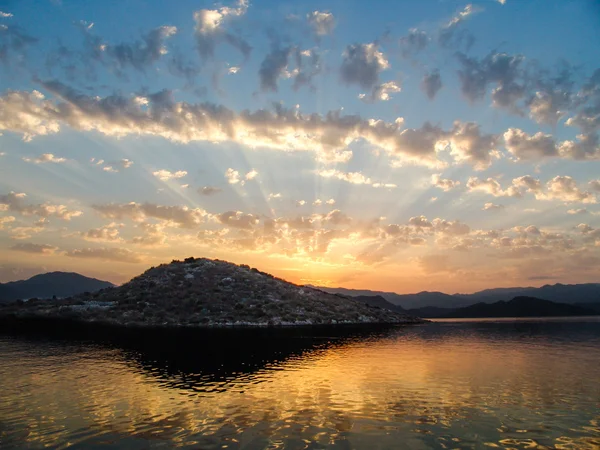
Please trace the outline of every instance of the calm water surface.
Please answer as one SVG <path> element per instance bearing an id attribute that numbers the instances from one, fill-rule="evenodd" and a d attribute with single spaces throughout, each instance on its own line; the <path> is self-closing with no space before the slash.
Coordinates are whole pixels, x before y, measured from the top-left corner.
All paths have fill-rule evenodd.
<path id="1" fill-rule="evenodd" d="M 563 320 L 445 321 L 370 334 L 364 333 L 342 336 L 272 336 L 247 338 L 214 336 L 167 338 L 157 336 L 140 340 L 108 339 L 97 341 L 0 335 L 0 445 L 1 449 L 53 448 L 149 448 L 254 449 L 521 448 L 600 449 L 600 322 L 599 318 Z"/>

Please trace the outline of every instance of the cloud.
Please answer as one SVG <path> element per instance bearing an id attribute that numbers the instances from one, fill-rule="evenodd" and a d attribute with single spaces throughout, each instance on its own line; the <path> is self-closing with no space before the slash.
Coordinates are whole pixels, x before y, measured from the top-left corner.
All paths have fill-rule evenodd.
<path id="1" fill-rule="evenodd" d="M 461 12 L 459 12 L 445 25 L 441 29 L 438 36 L 438 41 L 439 45 L 446 48 L 457 47 L 464 45 L 468 51 L 474 42 L 474 37 L 465 30 L 459 30 L 461 24 L 474 14 L 481 10 L 471 4 L 467 4 Z"/>
<path id="2" fill-rule="evenodd" d="M 504 210 L 505 207 L 502 205 L 501 204 L 485 203 L 482 209 L 482 210 L 487 211 L 495 211 Z"/>
<path id="3" fill-rule="evenodd" d="M 85 240 L 89 241 L 102 242 L 118 242 L 122 241 L 122 240 L 119 234 L 118 225 L 114 223 L 103 227 L 92 229 L 81 233 L 81 237 Z"/>
<path id="4" fill-rule="evenodd" d="M 198 189 L 198 192 L 203 195 L 208 196 L 214 195 L 223 191 L 220 188 L 211 186 L 205 186 L 203 187 Z"/>
<path id="5" fill-rule="evenodd" d="M 45 153 L 35 158 L 23 157 L 22 159 L 27 162 L 30 162 L 38 164 L 45 163 L 61 163 L 66 162 L 66 159 L 61 157 L 57 157 L 54 155 L 50 153 Z"/>
<path id="6" fill-rule="evenodd" d="M 3 216 L 5 217 L 0 217 L 0 230 L 4 229 L 4 225 L 8 223 L 11 223 L 16 221 L 16 218 L 13 216 Z M 1 209 L 0 209 L 1 212 L 3 210 Z"/>
<path id="7" fill-rule="evenodd" d="M 552 136 L 539 132 L 533 135 L 529 135 L 520 129 L 514 128 L 510 128 L 503 135 L 506 149 L 520 161 L 528 161 L 541 159 L 547 157 L 554 157 L 558 156 L 558 149 Z"/>
<path id="8" fill-rule="evenodd" d="M 572 215 L 579 215 L 588 214 L 588 210 L 584 208 L 580 208 L 578 209 L 569 209 L 567 212 L 567 214 Z"/>
<path id="9" fill-rule="evenodd" d="M 588 183 L 590 187 L 593 191 L 600 192 L 600 179 L 598 180 L 593 180 Z"/>
<path id="10" fill-rule="evenodd" d="M 508 189 L 504 190 L 498 181 L 492 178 L 488 178 L 484 180 L 476 177 L 470 177 L 466 185 L 469 191 L 481 191 L 496 197 L 504 196 L 515 197 L 522 197 L 522 192 L 518 188 L 520 186 L 510 186 Z"/>
<path id="11" fill-rule="evenodd" d="M 258 173 L 255 169 L 251 169 L 251 171 L 247 172 L 245 176 L 246 181 L 247 180 L 251 180 L 255 179 L 258 175 Z"/>
<path id="12" fill-rule="evenodd" d="M 207 103 L 193 104 L 173 101 L 169 92 L 163 91 L 147 96 L 148 103 L 143 105 L 134 97 L 111 96 L 103 98 L 86 96 L 54 80 L 43 85 L 64 101 L 48 101 L 36 94 L 10 93 L 0 98 L 0 129 L 22 133 L 26 139 L 59 131 L 62 123 L 80 131 L 95 131 L 108 136 L 144 135 L 161 136 L 176 142 L 205 141 L 214 143 L 232 141 L 251 147 L 265 147 L 287 151 L 294 150 L 315 151 L 321 162 L 347 161 L 352 154 L 347 145 L 357 140 L 362 140 L 387 151 L 397 158 L 414 163 L 431 166 L 439 165 L 437 154 L 447 141 L 449 133 L 455 133 L 456 155 L 466 161 L 479 165 L 486 162 L 485 148 L 465 146 L 472 140 L 482 145 L 493 143 L 490 135 L 477 135 L 479 129 L 474 125 L 457 125 L 448 132 L 426 122 L 421 128 L 404 129 L 402 118 L 389 122 L 350 115 L 344 116 L 338 111 L 332 111 L 322 116 L 317 114 L 303 115 L 295 108 L 287 109 L 280 105 L 274 105 L 274 111 L 260 110 L 254 112 L 244 111 L 238 114 L 222 106 Z"/>
<path id="13" fill-rule="evenodd" d="M 58 248 L 54 246 L 46 244 L 22 243 L 17 243 L 9 248 L 14 251 L 18 251 L 27 253 L 42 254 L 51 254 L 55 253 Z"/>
<path id="14" fill-rule="evenodd" d="M 124 248 L 86 248 L 82 249 L 76 249 L 65 253 L 66 256 L 77 258 L 98 259 L 109 261 L 128 263 L 141 263 L 143 260 L 140 255 Z"/>
<path id="15" fill-rule="evenodd" d="M 168 181 L 172 179 L 179 179 L 184 177 L 187 175 L 187 171 L 181 171 L 171 172 L 167 170 L 161 169 L 162 170 L 155 171 L 154 170 L 153 175 L 163 181 Z"/>
<path id="16" fill-rule="evenodd" d="M 572 178 L 568 176 L 557 176 L 547 182 L 546 192 L 541 194 L 536 195 L 536 198 L 552 200 L 552 199 L 569 202 L 596 203 L 596 197 L 591 193 L 587 191 L 581 191 L 578 187 L 576 181 Z"/>
<path id="17" fill-rule="evenodd" d="M 268 196 L 267 200 L 280 199 L 282 198 L 282 194 L 280 193 L 270 193 Z"/>
<path id="18" fill-rule="evenodd" d="M 467 162 L 473 165 L 477 169 L 484 169 L 490 166 L 491 162 L 491 158 L 497 144 L 498 136 L 490 134 L 482 134 L 479 125 L 471 122 L 467 123 L 463 123 L 456 121 L 450 133 L 449 141 L 451 146 L 451 153 L 457 162 Z"/>
<path id="19" fill-rule="evenodd" d="M 362 100 L 367 102 L 386 101 L 390 100 L 391 98 L 390 94 L 395 93 L 401 92 L 401 87 L 396 84 L 398 83 L 391 81 L 374 86 L 371 93 L 367 97 L 367 94 L 360 94 L 359 97 Z"/>
<path id="20" fill-rule="evenodd" d="M 10 26 L 2 24 L 0 27 L 0 62 L 9 67 L 13 64 L 22 64 L 24 59 L 25 53 L 29 47 L 38 42 L 38 39 L 27 34 L 18 26 Z"/>
<path id="21" fill-rule="evenodd" d="M 260 86 L 263 91 L 271 91 L 278 92 L 277 81 L 280 78 L 286 70 L 288 63 L 288 59 L 292 51 L 292 47 L 287 47 L 282 49 L 274 48 L 265 57 L 261 64 L 259 71 Z"/>
<path id="22" fill-rule="evenodd" d="M 323 36 L 327 35 L 332 34 L 334 28 L 336 24 L 335 19 L 332 13 L 325 11 L 313 11 L 307 15 L 307 20 L 313 31 L 317 36 Z"/>
<path id="23" fill-rule="evenodd" d="M 19 193 L 11 192 L 8 194 L 0 195 L 0 206 L 5 205 L 1 209 L 17 212 L 23 215 L 34 215 L 45 218 L 54 217 L 68 221 L 75 217 L 81 216 L 84 213 L 81 211 L 68 209 L 66 205 L 57 205 L 48 203 L 32 205 L 27 205 L 24 203 L 25 193 Z"/>
<path id="24" fill-rule="evenodd" d="M 125 169 L 129 168 L 134 164 L 133 161 L 132 161 L 128 159 L 121 159 L 120 161 L 121 167 Z"/>
<path id="25" fill-rule="evenodd" d="M 596 197 L 588 191 L 583 191 L 579 189 L 575 180 L 568 176 L 557 176 L 548 181 L 545 186 L 537 179 L 531 176 L 527 175 L 513 179 L 511 184 L 507 189 L 503 189 L 498 181 L 492 178 L 485 180 L 481 180 L 475 177 L 471 177 L 466 184 L 469 191 L 482 191 L 487 193 L 496 197 L 506 196 L 511 197 L 521 197 L 528 192 L 534 194 L 535 198 L 539 200 L 558 200 L 566 202 L 596 203 Z"/>
<path id="26" fill-rule="evenodd" d="M 571 105 L 571 97 L 569 93 L 561 90 L 553 90 L 551 91 L 537 91 L 528 103 L 530 118 L 540 124 L 555 126 L 560 119 L 568 112 L 568 109 Z"/>
<path id="27" fill-rule="evenodd" d="M 236 184 L 240 182 L 241 180 L 239 172 L 231 168 L 228 168 L 225 174 L 225 178 L 226 178 L 229 184 Z"/>
<path id="28" fill-rule="evenodd" d="M 571 117 L 566 121 L 566 125 L 577 127 L 585 134 L 589 135 L 600 130 L 600 69 L 596 69 L 577 95 L 578 100 L 582 107 L 577 111 L 575 115 Z"/>
<path id="29" fill-rule="evenodd" d="M 92 208 L 106 218 L 114 220 L 121 220 L 127 218 L 136 222 L 142 222 L 148 218 L 158 219 L 165 222 L 169 225 L 175 225 L 182 228 L 193 228 L 202 223 L 208 215 L 207 212 L 199 208 L 191 209 L 186 206 L 172 206 L 158 205 L 151 203 L 139 204 L 141 203 L 130 202 L 132 203 L 118 204 L 113 203 L 98 205 L 92 205 Z"/>
<path id="30" fill-rule="evenodd" d="M 517 102 L 526 96 L 526 89 L 523 79 L 524 75 L 520 67 L 525 57 L 519 55 L 513 56 L 503 53 L 496 53 L 492 52 L 480 60 L 468 57 L 462 53 L 456 53 L 461 68 L 458 73 L 461 84 L 461 90 L 463 94 L 469 101 L 474 102 L 483 98 L 486 94 L 488 85 L 495 83 L 496 87 L 492 90 L 492 106 L 508 109 L 514 111 L 518 110 Z"/>
<path id="31" fill-rule="evenodd" d="M 143 72 L 150 67 L 163 56 L 168 53 L 167 49 L 165 45 L 166 40 L 176 34 L 178 30 L 175 26 L 160 26 L 143 35 L 141 41 L 137 41 L 130 43 L 120 43 L 116 45 L 106 44 L 101 44 L 95 54 L 99 60 L 107 60 L 114 65 L 115 69 L 120 72 L 130 68 Z"/>
<path id="32" fill-rule="evenodd" d="M 600 160 L 600 140 L 597 134 L 581 134 L 577 136 L 577 141 L 567 140 L 562 142 L 559 146 L 559 152 L 563 157 L 578 160 Z"/>
<path id="33" fill-rule="evenodd" d="M 343 81 L 349 84 L 356 84 L 365 89 L 369 89 L 379 82 L 379 74 L 390 67 L 389 63 L 382 52 L 378 50 L 378 45 L 373 42 L 368 44 L 358 44 L 348 45 L 342 55 L 343 58 L 340 70 L 341 77 Z"/>
<path id="34" fill-rule="evenodd" d="M 400 37 L 400 45 L 402 50 L 402 54 L 405 58 L 408 57 L 413 56 L 420 52 L 426 48 L 430 40 L 426 32 L 415 28 L 411 28 L 406 36 Z"/>
<path id="35" fill-rule="evenodd" d="M 195 33 L 197 48 L 201 57 L 206 58 L 214 56 L 215 47 L 219 44 L 223 42 L 227 43 L 240 51 L 245 59 L 249 56 L 252 49 L 248 42 L 241 37 L 226 31 L 224 24 L 232 18 L 242 16 L 247 12 L 248 6 L 248 0 L 239 0 L 236 7 L 223 7 L 216 9 L 204 9 L 194 12 L 193 16 L 195 23 Z"/>
<path id="36" fill-rule="evenodd" d="M 442 87 L 442 83 L 440 74 L 438 69 L 436 69 L 431 72 L 425 74 L 423 77 L 420 85 L 421 89 L 427 96 L 431 100 L 433 100 L 437 94 L 437 93 Z"/>
<path id="37" fill-rule="evenodd" d="M 434 174 L 431 178 L 432 185 L 441 189 L 446 192 L 460 185 L 460 181 L 456 181 L 448 179 L 443 179 L 440 174 Z"/>
<path id="38" fill-rule="evenodd" d="M 251 229 L 259 223 L 259 218 L 252 214 L 246 214 L 240 211 L 228 211 L 223 213 L 215 215 L 216 220 L 220 223 L 235 228 L 247 229 Z"/>
<path id="39" fill-rule="evenodd" d="M 13 15 L 12 13 L 8 13 L 1 11 L 0 12 L 0 18 L 9 18 L 13 17 Z"/>
<path id="40" fill-rule="evenodd" d="M 348 182 L 348 183 L 361 185 L 369 185 L 378 188 L 378 187 L 393 188 L 398 187 L 394 184 L 388 183 L 381 183 L 379 182 L 373 183 L 371 179 L 365 176 L 359 172 L 344 172 L 334 169 L 325 169 L 317 171 L 317 175 L 326 178 L 333 178 Z"/>
<path id="41" fill-rule="evenodd" d="M 329 223 L 333 225 L 348 225 L 352 223 L 352 219 L 349 216 L 338 209 L 336 209 L 329 212 L 323 219 L 323 223 Z"/>

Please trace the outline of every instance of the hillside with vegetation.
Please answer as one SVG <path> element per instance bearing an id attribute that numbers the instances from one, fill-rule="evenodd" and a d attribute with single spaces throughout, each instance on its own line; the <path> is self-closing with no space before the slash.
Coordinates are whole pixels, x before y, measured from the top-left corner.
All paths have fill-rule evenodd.
<path id="1" fill-rule="evenodd" d="M 342 295 L 330 294 L 314 288 L 299 286 L 245 265 L 238 265 L 218 260 L 188 258 L 183 261 L 176 261 L 151 268 L 122 286 L 103 289 L 97 292 L 80 294 L 66 299 L 18 301 L 0 308 L 0 319 L 61 319 L 121 326 L 148 327 L 300 326 L 307 325 L 366 324 L 392 324 L 419 323 L 421 319 L 368 304 Z"/>

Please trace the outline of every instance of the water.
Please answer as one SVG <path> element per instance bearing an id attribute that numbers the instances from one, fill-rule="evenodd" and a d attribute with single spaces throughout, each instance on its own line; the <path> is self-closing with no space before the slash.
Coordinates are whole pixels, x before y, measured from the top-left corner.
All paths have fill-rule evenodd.
<path id="1" fill-rule="evenodd" d="M 88 448 L 313 449 L 546 448 L 569 449 L 600 449 L 600 318 L 509 321 L 444 321 L 374 333 L 319 333 L 309 338 L 296 334 L 245 337 L 237 333 L 192 337 L 147 336 L 142 339 L 105 337 L 98 341 L 0 335 L 0 448 L 5 449 L 52 448 Z"/>

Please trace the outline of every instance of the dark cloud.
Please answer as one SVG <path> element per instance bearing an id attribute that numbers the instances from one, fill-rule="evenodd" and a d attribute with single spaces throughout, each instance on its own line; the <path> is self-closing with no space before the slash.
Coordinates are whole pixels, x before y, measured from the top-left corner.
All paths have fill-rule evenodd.
<path id="1" fill-rule="evenodd" d="M 204 187 L 197 189 L 200 194 L 208 196 L 216 194 L 223 191 L 220 188 L 211 186 L 204 186 Z"/>
<path id="2" fill-rule="evenodd" d="M 439 70 L 436 69 L 431 72 L 425 74 L 422 79 L 420 87 L 430 100 L 434 99 L 437 93 L 442 87 L 442 82 Z"/>
<path id="3" fill-rule="evenodd" d="M 282 49 L 274 48 L 265 57 L 261 64 L 259 71 L 260 86 L 263 91 L 269 91 L 278 92 L 277 82 L 285 71 L 288 65 L 288 59 L 292 51 L 292 47 L 287 47 Z"/>
<path id="4" fill-rule="evenodd" d="M 57 247 L 51 245 L 45 244 L 23 243 L 19 243 L 10 247 L 11 250 L 16 251 L 28 253 L 41 254 L 50 254 L 54 253 L 57 249 Z"/>
<path id="5" fill-rule="evenodd" d="M 383 53 L 379 49 L 376 43 L 358 44 L 348 45 L 343 54 L 342 64 L 340 70 L 341 77 L 343 81 L 349 84 L 356 84 L 366 89 L 371 89 L 379 80 L 379 74 L 384 70 L 389 68 L 389 64 Z"/>
<path id="6" fill-rule="evenodd" d="M 13 64 L 22 65 L 25 59 L 25 53 L 28 48 L 38 42 L 38 38 L 33 37 L 28 34 L 18 26 L 11 26 L 0 24 L 0 62 L 8 66 Z"/>
<path id="7" fill-rule="evenodd" d="M 461 67 L 458 72 L 462 93 L 469 101 L 474 102 L 484 97 L 490 84 L 497 85 L 492 91 L 492 99 L 494 106 L 505 108 L 514 111 L 518 110 L 517 102 L 524 98 L 526 94 L 526 82 L 522 66 L 524 57 L 519 55 L 514 56 L 503 53 L 492 52 L 480 60 L 475 57 L 471 58 L 460 52 L 456 54 Z"/>
<path id="8" fill-rule="evenodd" d="M 426 48 L 428 44 L 430 39 L 425 31 L 412 28 L 407 35 L 400 38 L 400 44 L 403 57 L 408 57 L 413 56 L 422 51 Z"/>

